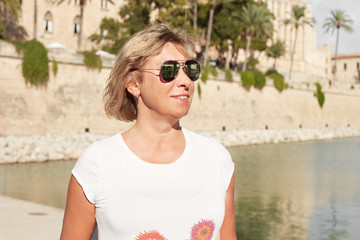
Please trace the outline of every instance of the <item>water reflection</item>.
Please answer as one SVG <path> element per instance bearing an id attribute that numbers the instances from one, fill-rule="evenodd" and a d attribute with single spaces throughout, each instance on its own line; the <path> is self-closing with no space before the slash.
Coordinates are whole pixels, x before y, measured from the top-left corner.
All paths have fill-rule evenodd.
<path id="1" fill-rule="evenodd" d="M 236 214 L 238 239 L 268 239 L 358 239 L 360 232 L 357 226 L 360 226 L 360 139 L 347 139 L 334 141 L 254 146 L 234 148 L 229 149 L 236 163 Z"/>
<path id="2" fill-rule="evenodd" d="M 360 163 L 360 139 L 342 139 L 344 140 L 284 144 L 235 147 L 229 149 L 236 164 L 235 174 L 236 178 L 235 196 L 237 229 L 238 239 L 244 240 L 279 240 L 283 239 L 316 240 L 352 240 L 359 239 L 360 233 Z M 65 204 L 67 186 L 74 161 L 64 161 L 32 164 L 0 165 L 0 194 L 64 208 Z"/>
<path id="3" fill-rule="evenodd" d="M 237 233 L 239 239 L 252 239 L 256 240 L 275 239 L 306 239 L 308 235 L 308 231 L 309 217 L 312 213 L 313 199 L 313 192 L 311 168 L 308 156 L 313 154 L 313 149 L 306 147 L 300 148 L 292 144 L 282 145 L 268 145 L 233 148 L 229 149 L 236 164 L 236 201 Z"/>
<path id="4" fill-rule="evenodd" d="M 70 172 L 75 162 L 73 161 L 58 161 L 56 162 L 32 163 L 20 164 L 0 165 L 0 194 L 11 197 L 44 204 L 50 205 L 55 207 L 64 208 L 66 201 L 66 196 L 67 188 L 71 174 Z"/>

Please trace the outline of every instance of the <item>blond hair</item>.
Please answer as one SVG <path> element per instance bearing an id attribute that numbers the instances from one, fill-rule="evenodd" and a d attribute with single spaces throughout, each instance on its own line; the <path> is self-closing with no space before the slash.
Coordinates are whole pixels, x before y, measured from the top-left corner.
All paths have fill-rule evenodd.
<path id="1" fill-rule="evenodd" d="M 132 121 L 136 119 L 137 115 L 137 109 L 136 102 L 133 95 L 127 91 L 127 85 L 129 82 L 139 78 L 138 70 L 143 66 L 148 58 L 160 54 L 164 45 L 169 42 L 174 43 L 187 58 L 193 57 L 195 50 L 193 41 L 190 35 L 183 29 L 171 29 L 165 25 L 157 25 L 141 31 L 133 35 L 124 45 L 120 50 L 114 66 L 107 81 L 106 87 L 104 93 L 103 98 L 105 105 L 105 110 L 106 114 L 109 118 L 113 118 L 124 121 Z"/>

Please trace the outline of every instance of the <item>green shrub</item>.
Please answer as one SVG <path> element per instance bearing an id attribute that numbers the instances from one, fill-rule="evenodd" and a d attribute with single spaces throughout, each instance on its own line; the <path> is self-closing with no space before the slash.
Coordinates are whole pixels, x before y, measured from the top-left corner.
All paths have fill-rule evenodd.
<path id="1" fill-rule="evenodd" d="M 100 71 L 102 67 L 102 61 L 100 56 L 98 55 L 96 55 L 95 50 L 91 50 L 93 51 L 83 51 L 82 53 L 84 58 L 84 62 L 85 66 L 89 69 L 97 69 Z"/>
<path id="2" fill-rule="evenodd" d="M 243 71 L 245 72 L 241 72 L 241 79 L 243 87 L 248 90 L 249 88 L 250 90 L 251 86 L 254 86 L 255 84 L 255 79 L 253 73 L 250 71 Z"/>
<path id="3" fill-rule="evenodd" d="M 5 24 L 4 23 L 0 21 L 0 39 L 5 39 Z"/>
<path id="4" fill-rule="evenodd" d="M 56 60 L 54 59 L 52 63 L 52 68 L 54 76 L 56 77 L 58 70 L 58 65 Z"/>
<path id="5" fill-rule="evenodd" d="M 233 81 L 233 77 L 231 71 L 232 70 L 227 69 L 223 69 L 223 70 L 225 73 L 225 80 L 228 81 Z"/>
<path id="6" fill-rule="evenodd" d="M 211 73 L 212 76 L 217 77 L 218 75 L 218 73 L 215 67 L 210 67 L 208 68 L 210 73 Z"/>
<path id="7" fill-rule="evenodd" d="M 252 73 L 254 77 L 255 83 L 254 82 L 254 87 L 260 90 L 262 90 L 262 89 L 266 84 L 266 79 L 265 75 L 261 72 L 257 70 L 253 70 Z"/>
<path id="8" fill-rule="evenodd" d="M 275 73 L 279 74 L 278 73 L 273 67 L 272 69 L 268 69 L 266 73 L 264 74 L 266 75 L 270 75 L 274 73 Z"/>
<path id="9" fill-rule="evenodd" d="M 355 88 L 354 85 L 351 85 L 350 89 L 353 90 Z"/>
<path id="10" fill-rule="evenodd" d="M 197 87 L 198 94 L 200 99 L 201 99 L 202 91 L 201 87 L 200 82 L 198 82 Z"/>
<path id="11" fill-rule="evenodd" d="M 321 108 L 322 108 L 325 100 L 325 96 L 323 92 L 322 93 L 322 88 L 321 84 L 317 82 L 316 85 L 316 94 L 315 92 L 314 96 L 317 97 L 318 102 Z"/>
<path id="12" fill-rule="evenodd" d="M 201 78 L 202 82 L 206 83 L 209 77 L 209 71 L 207 67 L 205 67 L 202 69 Z"/>
<path id="13" fill-rule="evenodd" d="M 284 76 L 280 74 L 275 70 L 271 69 L 273 70 L 269 70 L 266 72 L 266 76 L 272 79 L 273 79 L 273 83 L 275 88 L 281 93 L 284 89 L 288 88 L 288 84 L 284 82 Z"/>
<path id="14" fill-rule="evenodd" d="M 20 54 L 23 49 L 23 47 L 24 43 L 20 41 L 16 41 L 15 44 L 15 48 L 17 53 Z"/>
<path id="15" fill-rule="evenodd" d="M 26 82 L 36 86 L 41 85 L 46 85 L 49 78 L 49 71 L 47 51 L 43 44 L 34 39 L 29 41 L 28 41 L 23 44 L 23 49 L 24 55 L 23 53 L 22 72 Z"/>

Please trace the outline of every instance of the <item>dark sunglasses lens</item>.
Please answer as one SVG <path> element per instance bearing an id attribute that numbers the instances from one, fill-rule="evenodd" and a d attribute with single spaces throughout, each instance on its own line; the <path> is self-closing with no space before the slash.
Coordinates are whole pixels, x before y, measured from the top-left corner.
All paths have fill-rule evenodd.
<path id="1" fill-rule="evenodd" d="M 163 63 L 161 67 L 161 79 L 166 82 L 169 82 L 175 79 L 178 73 L 180 68 L 180 64 L 178 62 L 174 61 L 167 61 Z"/>
<path id="2" fill-rule="evenodd" d="M 200 72 L 200 65 L 197 61 L 193 60 L 189 60 L 184 64 L 185 72 L 189 78 L 193 81 L 195 81 L 199 78 Z"/>

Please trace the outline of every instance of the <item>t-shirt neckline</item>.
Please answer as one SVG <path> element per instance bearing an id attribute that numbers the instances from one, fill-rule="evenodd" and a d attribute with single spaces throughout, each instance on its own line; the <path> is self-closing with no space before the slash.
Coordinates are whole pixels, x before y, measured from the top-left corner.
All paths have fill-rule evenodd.
<path id="1" fill-rule="evenodd" d="M 128 154 L 133 159 L 139 163 L 145 165 L 152 167 L 170 167 L 175 166 L 179 164 L 184 160 L 189 148 L 189 139 L 188 135 L 187 130 L 182 127 L 181 130 L 184 136 L 185 140 L 185 146 L 184 150 L 178 159 L 170 163 L 163 163 L 165 164 L 159 163 L 152 163 L 144 160 L 137 156 L 128 146 L 124 140 L 121 133 L 116 134 L 117 137 L 119 141 L 120 145 Z"/>

